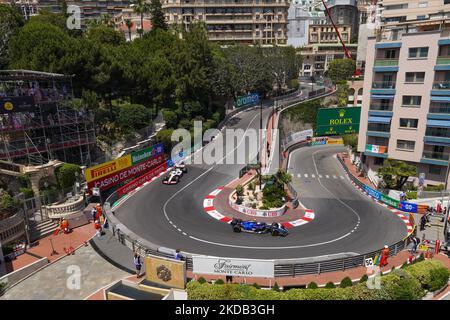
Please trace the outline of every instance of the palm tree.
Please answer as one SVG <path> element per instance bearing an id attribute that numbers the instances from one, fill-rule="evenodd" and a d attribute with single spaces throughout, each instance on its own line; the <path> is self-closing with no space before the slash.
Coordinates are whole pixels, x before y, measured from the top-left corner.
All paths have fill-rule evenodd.
<path id="1" fill-rule="evenodd" d="M 141 38 L 142 38 L 143 30 L 143 22 L 144 14 L 149 13 L 150 11 L 150 7 L 146 0 L 132 0 L 130 5 L 136 13 L 140 14 L 140 18 L 141 26 L 142 31 L 139 32 Z"/>
<path id="2" fill-rule="evenodd" d="M 114 24 L 112 17 L 108 14 L 102 14 L 100 20 L 101 18 L 101 24 L 106 25 L 104 26 L 112 27 Z"/>
<path id="3" fill-rule="evenodd" d="M 125 25 L 126 25 L 128 29 L 130 43 L 132 41 L 131 34 L 131 29 L 133 25 L 133 23 L 131 19 L 125 19 Z"/>

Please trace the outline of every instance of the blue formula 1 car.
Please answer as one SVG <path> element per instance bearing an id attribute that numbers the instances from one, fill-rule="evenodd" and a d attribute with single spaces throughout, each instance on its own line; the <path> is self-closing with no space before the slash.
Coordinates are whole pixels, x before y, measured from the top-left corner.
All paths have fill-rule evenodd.
<path id="1" fill-rule="evenodd" d="M 248 221 L 243 221 L 242 219 L 238 219 L 234 218 L 231 222 L 232 230 L 237 233 L 242 232 L 261 234 L 266 233 L 270 233 L 274 236 L 287 236 L 289 232 L 284 226 L 279 223 L 275 222 L 268 224 L 264 222 Z"/>

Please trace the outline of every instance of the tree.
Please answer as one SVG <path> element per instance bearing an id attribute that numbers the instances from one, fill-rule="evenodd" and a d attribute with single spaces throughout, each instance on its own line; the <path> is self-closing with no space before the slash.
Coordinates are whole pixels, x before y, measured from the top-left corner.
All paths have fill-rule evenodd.
<path id="1" fill-rule="evenodd" d="M 64 163 L 64 164 L 56 169 L 55 173 L 59 186 L 64 190 L 73 187 L 76 181 L 76 175 L 81 173 L 81 168 L 77 165 L 68 163 Z"/>
<path id="2" fill-rule="evenodd" d="M 86 38 L 92 41 L 98 45 L 105 45 L 118 46 L 124 44 L 124 38 L 122 34 L 112 28 L 105 25 L 99 25 L 101 26 L 90 27 L 86 33 Z"/>
<path id="3" fill-rule="evenodd" d="M 348 103 L 348 100 L 349 86 L 346 81 L 343 80 L 339 82 L 338 81 L 337 88 L 338 86 L 336 94 L 337 96 L 338 107 L 346 107 Z"/>
<path id="4" fill-rule="evenodd" d="M 344 143 L 346 146 L 350 146 L 352 150 L 352 152 L 356 152 L 357 151 L 358 139 L 358 134 L 347 134 L 342 136 Z"/>
<path id="5" fill-rule="evenodd" d="M 410 176 L 417 176 L 417 166 L 407 164 L 406 162 L 392 159 L 386 159 L 383 164 L 383 166 L 378 169 L 378 176 L 382 178 L 384 187 L 390 189 L 401 190 L 403 186 L 407 181 Z"/>
<path id="6" fill-rule="evenodd" d="M 9 49 L 9 44 L 10 40 L 20 29 L 24 24 L 24 22 L 21 14 L 17 7 L 4 4 L 0 4 L 0 68 L 1 69 L 7 65 L 7 61 Z"/>
<path id="7" fill-rule="evenodd" d="M 131 3 L 131 7 L 133 8 L 134 12 L 138 13 L 140 16 L 140 32 L 138 31 L 140 35 L 141 39 L 142 38 L 143 32 L 143 21 L 144 15 L 150 12 L 150 7 L 146 0 L 132 0 Z"/>
<path id="8" fill-rule="evenodd" d="M 150 119 L 150 112 L 143 105 L 135 104 L 124 104 L 116 107 L 117 116 L 115 122 L 120 129 L 123 133 L 127 133 L 133 130 L 144 128 L 145 126 L 149 125 Z"/>
<path id="9" fill-rule="evenodd" d="M 336 59 L 332 61 L 331 61 L 328 69 L 327 74 L 331 79 L 334 82 L 351 79 L 350 78 L 354 73 L 356 69 L 356 64 L 355 60 L 347 59 Z"/>
<path id="10" fill-rule="evenodd" d="M 127 26 L 128 30 L 129 37 L 129 41 L 132 41 L 131 33 L 131 29 L 133 25 L 133 23 L 131 19 L 125 19 L 125 25 Z"/>
<path id="11" fill-rule="evenodd" d="M 159 29 L 168 30 L 168 28 L 167 24 L 165 20 L 165 17 L 160 0 L 151 0 L 150 8 L 152 27 L 154 29 Z"/>

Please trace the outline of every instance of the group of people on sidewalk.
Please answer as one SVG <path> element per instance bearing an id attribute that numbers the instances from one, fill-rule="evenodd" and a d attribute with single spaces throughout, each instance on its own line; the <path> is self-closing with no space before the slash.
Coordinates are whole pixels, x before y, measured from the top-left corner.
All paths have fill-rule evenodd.
<path id="1" fill-rule="evenodd" d="M 104 229 L 108 228 L 108 224 L 102 209 L 102 207 L 100 203 L 99 203 L 94 207 L 93 207 L 91 211 L 92 219 L 94 222 L 94 227 L 96 230 L 96 236 L 100 238 L 103 234 L 103 229 Z"/>

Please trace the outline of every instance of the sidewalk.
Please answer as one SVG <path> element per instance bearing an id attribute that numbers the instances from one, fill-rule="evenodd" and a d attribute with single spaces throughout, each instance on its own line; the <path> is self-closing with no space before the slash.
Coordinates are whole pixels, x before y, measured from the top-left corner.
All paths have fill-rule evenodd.
<path id="1" fill-rule="evenodd" d="M 92 223 L 73 229 L 71 233 L 67 234 L 61 233 L 55 236 L 52 234 L 45 237 L 33 243 L 31 248 L 29 248 L 26 252 L 10 262 L 5 262 L 5 265 L 7 273 L 17 270 L 46 257 L 50 263 L 57 260 L 66 255 L 65 249 L 69 249 L 71 247 L 75 249 L 80 246 L 93 237 L 96 232 Z"/>
<path id="2" fill-rule="evenodd" d="M 368 178 L 363 175 L 363 173 L 357 171 L 356 167 L 352 162 L 346 153 L 338 153 L 337 156 L 339 156 L 344 162 L 346 166 L 354 177 L 355 177 L 361 182 L 371 187 L 372 188 L 376 189 L 376 187 Z"/>

